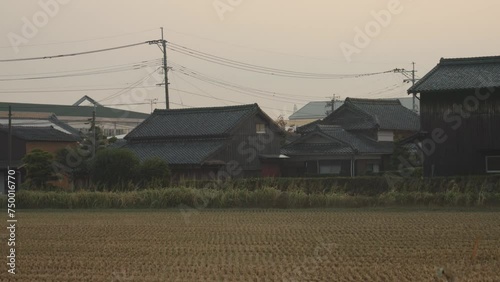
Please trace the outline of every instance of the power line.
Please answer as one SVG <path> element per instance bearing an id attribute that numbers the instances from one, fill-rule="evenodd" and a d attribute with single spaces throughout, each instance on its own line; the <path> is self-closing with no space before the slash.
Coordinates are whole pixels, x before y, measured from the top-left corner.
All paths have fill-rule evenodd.
<path id="1" fill-rule="evenodd" d="M 268 95 L 279 96 L 283 96 L 283 98 L 290 99 L 290 96 L 303 98 L 305 96 L 303 95 L 298 95 L 273 91 L 259 89 L 247 86 L 245 86 L 239 85 L 233 82 L 229 82 L 222 79 L 209 76 L 200 72 L 176 63 L 172 62 L 173 66 L 177 66 L 183 71 L 185 70 L 192 74 L 202 78 L 205 79 L 205 78 L 211 81 L 218 81 L 223 83 L 227 85 L 231 85 L 233 87 L 264 94 Z M 301 99 L 296 99 L 294 100 L 301 101 L 310 101 L 307 99 L 308 100 Z M 321 97 L 317 97 L 315 98 L 319 98 Z"/>
<path id="2" fill-rule="evenodd" d="M 147 42 L 143 42 L 125 45 L 114 47 L 102 49 L 87 51 L 74 53 L 55 55 L 50 56 L 32 57 L 28 58 L 10 59 L 4 59 L 0 60 L 0 62 L 9 62 L 24 61 L 39 60 L 48 59 L 59 58 L 75 56 L 82 55 L 104 52 L 121 49 L 133 47 L 145 44 L 149 44 L 148 40 Z"/>
<path id="3" fill-rule="evenodd" d="M 0 89 L 0 93 L 5 94 L 12 94 L 33 93 L 42 93 L 63 92 L 77 92 L 98 91 L 118 90 L 122 90 L 126 88 L 110 87 L 112 88 L 97 88 L 77 89 L 65 89 L 45 90 L 30 90 L 10 91 L 1 91 Z M 156 86 L 143 86 L 139 87 L 135 86 L 134 88 L 156 88 Z"/>
<path id="4" fill-rule="evenodd" d="M 97 71 L 86 71 L 78 73 L 66 74 L 62 75 L 44 76 L 33 77 L 13 78 L 0 78 L 0 81 L 13 81 L 34 80 L 47 79 L 62 78 L 82 76 L 86 76 L 103 74 L 121 72 L 136 70 L 156 65 L 156 63 L 150 63 L 148 64 L 140 64 L 123 67 L 105 69 Z"/>
<path id="5" fill-rule="evenodd" d="M 147 79 L 154 73 L 159 69 L 162 67 L 159 67 L 149 73 L 145 76 L 132 84 L 129 86 L 105 98 L 98 101 L 99 102 L 100 102 L 111 99 L 117 97 L 121 95 L 127 91 L 134 88 L 141 83 Z"/>
<path id="6" fill-rule="evenodd" d="M 108 36 L 95 38 L 91 38 L 87 39 L 70 41 L 60 42 L 45 43 L 39 44 L 32 44 L 20 46 L 17 46 L 17 48 L 32 47 L 38 46 L 59 45 L 76 43 L 94 41 L 112 38 L 122 37 L 135 34 L 143 33 L 159 29 L 157 28 L 153 29 L 145 30 L 135 32 L 119 34 L 119 35 Z M 0 46 L 0 48 L 12 48 L 12 46 Z"/>
<path id="7" fill-rule="evenodd" d="M 350 74 L 342 74 L 320 73 L 300 72 L 275 68 L 256 65 L 225 58 L 218 56 L 195 50 L 184 46 L 169 42 L 169 49 L 176 52 L 202 60 L 213 63 L 229 67 L 247 71 L 270 75 L 294 78 L 313 79 L 335 79 L 356 78 L 366 76 L 371 76 L 393 72 L 393 70 L 389 70 L 387 71 L 370 73 Z"/>
<path id="8" fill-rule="evenodd" d="M 252 88 L 231 83 L 221 80 L 212 78 L 205 75 L 200 74 L 196 72 L 192 71 L 188 73 L 181 69 L 173 68 L 178 71 L 182 74 L 202 81 L 222 88 L 237 92 L 254 97 L 257 97 L 269 100 L 287 103 L 295 103 L 289 100 L 294 100 L 300 102 L 306 102 L 310 100 L 293 98 L 287 97 L 286 94 L 278 94 L 274 92 Z"/>
<path id="9" fill-rule="evenodd" d="M 15 74 L 10 74 L 0 75 L 0 77 L 7 77 L 26 76 L 46 75 L 53 74 L 58 74 L 76 72 L 84 71 L 99 70 L 103 70 L 117 67 L 136 66 L 147 64 L 155 62 L 159 62 L 160 59 L 156 59 L 152 60 L 148 60 L 123 64 L 107 66 L 83 69 L 71 70 L 61 71 L 49 72 L 37 73 Z"/>

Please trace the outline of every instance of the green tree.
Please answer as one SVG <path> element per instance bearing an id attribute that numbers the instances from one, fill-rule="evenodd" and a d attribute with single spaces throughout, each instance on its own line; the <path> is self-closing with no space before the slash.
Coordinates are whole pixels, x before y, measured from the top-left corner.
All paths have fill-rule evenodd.
<path id="1" fill-rule="evenodd" d="M 29 182 L 29 186 L 33 188 L 44 188 L 48 186 L 48 182 L 57 179 L 57 178 L 53 169 L 52 164 L 54 157 L 51 153 L 39 149 L 35 149 L 23 157 L 22 160 L 25 166 L 27 173 L 27 179 Z"/>
<path id="2" fill-rule="evenodd" d="M 130 151 L 125 149 L 110 148 L 98 151 L 95 157 L 92 161 L 91 168 L 91 178 L 94 183 L 99 184 L 106 185 L 109 190 L 116 187 L 124 187 L 124 185 L 134 180 L 138 170 L 140 162 L 138 158 Z"/>
<path id="3" fill-rule="evenodd" d="M 168 166 L 167 162 L 157 157 L 151 159 L 145 160 L 140 166 L 139 172 L 138 179 L 142 186 L 147 188 L 148 186 L 159 185 L 162 187 L 166 186 L 170 180 L 170 170 Z"/>

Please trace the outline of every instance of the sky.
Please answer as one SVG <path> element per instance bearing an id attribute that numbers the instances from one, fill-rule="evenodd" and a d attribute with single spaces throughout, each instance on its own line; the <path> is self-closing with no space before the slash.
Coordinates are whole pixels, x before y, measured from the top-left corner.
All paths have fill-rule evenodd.
<path id="1" fill-rule="evenodd" d="M 333 97 L 382 98 L 404 97 L 410 85 L 401 73 L 386 72 L 397 68 L 411 70 L 412 62 L 416 63 L 417 77 L 422 77 L 438 63 L 440 58 L 469 57 L 500 55 L 500 39 L 498 35 L 500 0 L 461 1 L 399 0 L 356 1 L 340 0 L 148 0 L 142 1 L 120 0 L 1 0 L 0 8 L 0 101 L 70 105 L 86 94 L 104 105 L 134 111 L 151 112 L 151 100 L 157 99 L 152 108 L 166 108 L 161 69 L 162 50 L 155 45 L 146 44 L 103 52 L 49 59 L 2 62 L 2 60 L 42 57 L 104 49 L 160 39 L 162 26 L 167 44 L 170 108 L 206 107 L 256 103 L 271 117 L 288 116 L 309 101 L 325 101 Z M 184 47 L 217 57 L 214 62 L 193 57 L 193 53 L 186 53 Z M 292 78 L 271 71 L 255 72 L 255 67 L 266 67 L 294 73 Z M 329 79 L 318 79 L 296 72 L 320 74 Z M 242 63 L 252 65 L 252 71 L 240 69 Z M 220 64 L 221 60 L 232 60 L 229 66 Z"/>

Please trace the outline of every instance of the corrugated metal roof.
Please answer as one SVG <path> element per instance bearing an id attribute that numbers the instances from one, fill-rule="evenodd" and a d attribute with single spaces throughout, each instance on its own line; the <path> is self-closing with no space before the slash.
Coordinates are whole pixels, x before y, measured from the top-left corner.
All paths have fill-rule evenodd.
<path id="1" fill-rule="evenodd" d="M 327 116 L 331 111 L 331 105 L 329 105 L 330 101 L 314 101 L 310 102 L 301 108 L 291 115 L 290 114 L 289 120 L 313 119 L 321 119 Z M 343 103 L 343 101 L 336 101 L 334 107 L 336 109 L 340 107 Z"/>
<path id="2" fill-rule="evenodd" d="M 76 142 L 77 140 L 74 136 L 55 129 L 51 127 L 30 127 L 12 126 L 12 134 L 18 138 L 23 140 L 30 141 L 40 141 L 63 142 Z M 0 131 L 5 132 L 3 133 L 8 133 L 8 127 L 0 127 Z"/>
<path id="3" fill-rule="evenodd" d="M 9 104 L 14 112 L 18 111 L 23 112 L 40 112 L 53 113 L 60 117 L 66 116 L 75 117 L 91 117 L 94 107 L 92 106 L 78 106 L 46 104 L 17 103 L 6 102 L 0 102 L 0 111 L 7 111 Z M 133 119 L 145 119 L 150 115 L 148 114 L 118 109 L 98 106 L 96 109 L 96 117 L 107 118 L 120 118 L 124 119 L 128 118 Z"/>
<path id="4" fill-rule="evenodd" d="M 76 129 L 65 123 L 58 120 L 56 116 L 52 115 L 46 118 L 23 118 L 13 117 L 11 121 L 13 126 L 34 127 L 51 127 L 55 129 L 65 133 L 70 134 L 78 138 L 80 137 L 80 132 Z M 7 126 L 10 121 L 6 118 L 0 118 L 0 125 Z"/>
<path id="5" fill-rule="evenodd" d="M 442 58 L 439 64 L 408 90 L 408 93 L 416 93 L 436 91 L 469 90 L 494 87 L 500 87 L 500 56 L 492 57 L 458 58 L 452 58 L 448 59 Z"/>
<path id="6" fill-rule="evenodd" d="M 125 138 L 129 140 L 138 139 L 159 139 L 199 137 L 208 136 L 218 136 L 226 134 L 243 120 L 251 115 L 256 113 L 259 109 L 257 104 L 223 107 L 184 109 L 168 110 L 155 110 L 152 115 L 128 134 Z"/>

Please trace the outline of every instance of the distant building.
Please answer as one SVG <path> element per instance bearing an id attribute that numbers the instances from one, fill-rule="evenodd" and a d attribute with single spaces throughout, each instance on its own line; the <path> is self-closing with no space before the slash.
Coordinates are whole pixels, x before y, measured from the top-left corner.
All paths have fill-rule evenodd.
<path id="1" fill-rule="evenodd" d="M 298 110 L 293 113 L 289 118 L 288 125 L 293 126 L 299 127 L 324 118 L 333 112 L 332 107 L 332 101 L 313 101 L 315 102 L 310 102 Z M 413 109 L 413 103 L 412 98 L 405 97 L 403 98 L 396 98 L 400 101 L 401 105 L 411 110 Z M 338 100 L 333 103 L 334 110 L 340 108 L 344 103 L 344 101 Z M 417 111 L 418 114 L 419 103 L 416 99 Z"/>
<path id="2" fill-rule="evenodd" d="M 290 115 L 288 125 L 293 126 L 299 127 L 312 122 L 318 120 L 325 118 L 328 114 L 332 112 L 332 108 L 331 101 L 315 101 L 308 103 L 304 106 Z M 336 101 L 333 106 L 335 110 L 340 107 L 343 103 L 343 101 Z"/>
<path id="3" fill-rule="evenodd" d="M 420 139 L 424 155 L 424 176 L 443 176 L 466 175 L 493 173 L 500 173 L 500 56 L 492 57 L 441 59 L 440 63 L 412 87 L 407 92 L 411 94 L 420 94 L 422 132 L 425 136 Z"/>
<path id="4" fill-rule="evenodd" d="M 0 116 L 6 117 L 9 104 L 14 114 L 18 112 L 40 114 L 55 114 L 59 120 L 78 130 L 86 131 L 90 128 L 89 121 L 95 108 L 96 112 L 96 124 L 102 128 L 105 136 L 113 136 L 125 134 L 129 132 L 149 116 L 149 114 L 112 108 L 102 106 L 98 104 L 95 106 L 67 105 L 43 104 L 15 103 L 5 102 L 0 102 Z"/>
<path id="5" fill-rule="evenodd" d="M 30 127 L 51 127 L 55 129 L 65 133 L 70 134 L 79 139 L 81 135 L 79 130 L 74 128 L 58 119 L 56 115 L 52 113 L 48 113 L 42 112 L 39 113 L 35 112 L 16 112 L 18 111 L 12 113 L 11 122 L 13 126 Z M 7 127 L 9 123 L 8 112 L 0 112 L 0 125 Z"/>
<path id="6" fill-rule="evenodd" d="M 59 150 L 69 146 L 76 146 L 78 139 L 74 136 L 51 127 L 38 127 L 12 126 L 12 156 L 11 168 L 22 169 L 23 165 L 22 160 L 24 156 L 35 149 L 39 149 L 54 154 Z M 5 186 L 5 180 L 9 157 L 8 152 L 8 127 L 2 126 L 0 128 L 0 149 L 0 167 L 1 171 L 0 176 L 0 190 L 4 192 Z M 54 184 L 63 187 L 69 187 L 69 182 L 67 177 L 63 177 L 62 181 Z M 24 177 L 24 172 L 21 176 Z"/>
<path id="7" fill-rule="evenodd" d="M 122 147 L 131 150 L 142 160 L 157 157 L 166 161 L 172 170 L 174 178 L 222 179 L 240 177 L 281 176 L 280 166 L 281 162 L 280 149 L 284 133 L 269 116 L 262 111 L 257 104 L 239 106 L 162 110 L 155 110 L 153 114 L 125 137 L 126 143 Z"/>
<path id="8" fill-rule="evenodd" d="M 415 134 L 420 130 L 419 118 L 417 114 L 401 105 L 400 101 L 396 99 L 361 99 L 347 98 L 341 107 L 322 120 L 317 120 L 296 130 L 302 136 L 291 141 L 282 148 L 282 153 L 290 158 L 285 161 L 285 176 L 324 175 L 354 176 L 379 173 L 389 168 L 390 157 L 393 153 L 395 139 L 404 138 Z"/>

